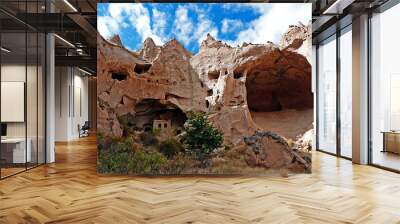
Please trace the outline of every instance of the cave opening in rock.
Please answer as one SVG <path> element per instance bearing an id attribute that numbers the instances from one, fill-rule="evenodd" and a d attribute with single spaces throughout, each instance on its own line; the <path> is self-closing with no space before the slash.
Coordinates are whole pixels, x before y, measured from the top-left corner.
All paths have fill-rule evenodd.
<path id="1" fill-rule="evenodd" d="M 128 76 L 128 74 L 124 72 L 112 72 L 112 79 L 120 81 L 126 80 Z"/>
<path id="2" fill-rule="evenodd" d="M 303 55 L 294 54 L 286 55 L 287 59 L 274 64 L 268 63 L 259 63 L 247 68 L 246 72 L 239 70 L 234 71 L 234 74 L 246 74 L 246 82 L 245 82 L 247 98 L 247 104 L 253 121 L 259 128 L 277 133 L 287 138 L 295 139 L 300 134 L 304 133 L 312 128 L 313 112 L 313 96 L 311 90 L 311 67 Z"/>
<path id="3" fill-rule="evenodd" d="M 234 73 L 234 79 L 238 79 L 243 77 L 243 73 L 235 71 L 234 71 L 233 75 Z"/>
<path id="4" fill-rule="evenodd" d="M 151 67 L 151 64 L 136 64 L 134 68 L 134 72 L 138 74 L 142 74 L 148 72 L 148 71 Z"/>
<path id="5" fill-rule="evenodd" d="M 280 97 L 279 82 L 278 77 L 271 73 L 267 70 L 254 69 L 249 72 L 247 76 L 246 83 L 247 100 L 248 106 L 251 111 L 260 112 L 266 112 L 281 111 L 283 108 Z M 233 74 L 242 74 L 236 72 Z"/>
<path id="6" fill-rule="evenodd" d="M 210 71 L 208 74 L 208 78 L 209 80 L 213 80 L 218 79 L 220 74 L 219 71 Z"/>
<path id="7" fill-rule="evenodd" d="M 187 117 L 184 112 L 175 105 L 170 103 L 164 104 L 158 100 L 152 99 L 145 99 L 135 104 L 135 114 L 123 117 L 118 120 L 126 120 L 123 122 L 121 122 L 124 132 L 128 132 L 133 130 L 138 131 L 151 131 L 155 129 L 160 129 L 163 131 L 169 131 L 170 133 L 177 134 L 183 130 L 183 126 L 187 119 Z"/>
<path id="8" fill-rule="evenodd" d="M 247 72 L 246 81 L 245 83 L 247 96 L 247 103 L 250 110 L 260 112 L 272 112 L 281 111 L 287 109 L 298 109 L 313 108 L 313 96 L 311 90 L 311 77 L 310 70 L 306 69 L 300 69 L 286 65 L 281 66 L 275 65 L 275 67 L 259 65 L 258 67 L 254 67 Z"/>
<path id="9" fill-rule="evenodd" d="M 143 129 L 145 132 L 149 132 L 152 131 L 153 127 L 153 125 L 149 123 L 148 123 L 144 125 L 143 124 Z"/>

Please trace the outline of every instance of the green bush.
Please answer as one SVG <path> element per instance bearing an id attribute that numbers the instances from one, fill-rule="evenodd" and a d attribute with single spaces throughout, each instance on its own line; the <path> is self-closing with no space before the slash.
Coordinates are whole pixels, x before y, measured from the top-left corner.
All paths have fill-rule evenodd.
<path id="1" fill-rule="evenodd" d="M 112 139 L 109 148 L 111 152 L 116 153 L 132 152 L 133 148 L 133 144 L 134 142 L 132 137 L 127 137 L 125 138 L 116 138 Z"/>
<path id="2" fill-rule="evenodd" d="M 162 172 L 167 163 L 167 158 L 162 154 L 158 152 L 146 152 L 141 150 L 135 146 L 133 137 L 128 137 L 124 138 L 118 137 L 113 138 L 108 138 L 106 142 L 103 138 L 101 144 L 102 145 L 106 145 L 106 149 L 98 152 L 98 167 L 99 172 L 110 173 L 122 173 L 145 174 L 158 174 Z"/>
<path id="3" fill-rule="evenodd" d="M 130 153 L 125 152 L 123 153 L 119 152 L 121 153 L 101 153 L 99 156 L 99 170 L 100 172 L 121 173 L 128 173 L 128 166 L 130 158 Z"/>
<path id="4" fill-rule="evenodd" d="M 97 135 L 97 146 L 98 152 L 102 151 L 105 147 L 105 138 L 103 133 L 102 132 L 98 132 Z"/>
<path id="5" fill-rule="evenodd" d="M 168 139 L 160 143 L 159 148 L 160 152 L 169 159 L 170 159 L 176 155 L 184 150 L 184 148 L 180 142 L 176 140 L 171 138 L 172 139 Z"/>
<path id="6" fill-rule="evenodd" d="M 158 144 L 158 140 L 152 132 L 144 132 L 142 133 L 141 133 L 139 137 L 140 137 L 140 139 L 144 146 L 151 146 L 156 145 Z"/>
<path id="7" fill-rule="evenodd" d="M 161 172 L 167 163 L 167 159 L 160 153 L 156 152 L 154 153 L 150 153 L 139 151 L 135 153 L 120 152 L 118 153 L 101 153 L 99 156 L 99 172 L 112 173 L 121 173 L 144 174 L 157 174 Z"/>
<path id="8" fill-rule="evenodd" d="M 138 151 L 140 152 L 135 153 L 130 161 L 129 160 L 128 168 L 131 173 L 140 174 L 158 174 L 167 163 L 167 159 L 160 153 L 156 152 L 152 153 L 147 153 L 142 151 Z"/>
<path id="9" fill-rule="evenodd" d="M 188 151 L 194 155 L 202 164 L 203 166 L 207 163 L 209 159 L 211 154 L 218 148 L 222 145 L 223 139 L 223 133 L 213 126 L 207 119 L 206 115 L 201 113 L 199 113 L 190 115 L 185 126 L 185 131 L 186 133 L 183 137 L 184 142 L 187 146 Z"/>
<path id="10" fill-rule="evenodd" d="M 159 136 L 161 132 L 161 129 L 157 128 L 153 128 L 151 131 L 154 136 Z"/>
<path id="11" fill-rule="evenodd" d="M 98 153 L 103 152 L 129 152 L 133 150 L 134 148 L 134 140 L 132 136 L 121 138 L 123 137 L 113 137 L 105 136 L 99 132 L 97 140 L 97 145 Z"/>
<path id="12" fill-rule="evenodd" d="M 128 164 L 133 151 L 134 146 L 134 142 L 132 137 L 120 138 L 121 137 L 107 138 L 101 135 L 101 139 L 97 141 L 100 149 L 100 147 L 104 150 L 99 151 L 99 162 L 100 172 L 128 173 Z"/>

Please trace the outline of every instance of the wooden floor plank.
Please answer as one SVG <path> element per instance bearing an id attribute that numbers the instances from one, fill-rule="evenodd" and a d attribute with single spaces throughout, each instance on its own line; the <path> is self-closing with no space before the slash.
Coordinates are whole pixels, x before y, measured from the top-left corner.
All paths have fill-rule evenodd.
<path id="1" fill-rule="evenodd" d="M 57 162 L 0 181 L 0 223 L 179 223 L 388 223 L 400 223 L 400 175 L 368 166 L 355 165 L 348 161 L 318 152 L 313 152 L 313 174 L 291 175 L 287 179 L 276 174 L 263 177 L 134 177 L 111 175 L 100 175 L 96 173 L 96 144 L 94 136 L 66 144 L 57 144 L 56 151 Z"/>

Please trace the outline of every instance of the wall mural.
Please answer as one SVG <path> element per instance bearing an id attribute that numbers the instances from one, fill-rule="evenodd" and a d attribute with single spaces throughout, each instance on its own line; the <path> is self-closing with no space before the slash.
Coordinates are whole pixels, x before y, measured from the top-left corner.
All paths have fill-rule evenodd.
<path id="1" fill-rule="evenodd" d="M 98 4 L 98 54 L 97 58 L 98 136 L 98 172 L 109 173 L 164 175 L 195 174 L 262 174 L 276 170 L 287 170 L 291 172 L 311 172 L 311 147 L 313 111 L 313 95 L 311 89 L 311 4 L 118 4 L 107 4 Z"/>

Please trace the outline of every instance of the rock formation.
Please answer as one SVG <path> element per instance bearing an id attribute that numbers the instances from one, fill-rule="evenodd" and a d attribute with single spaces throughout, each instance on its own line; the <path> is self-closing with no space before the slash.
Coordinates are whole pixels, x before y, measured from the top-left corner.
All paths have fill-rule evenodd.
<path id="1" fill-rule="evenodd" d="M 138 52 L 132 52 L 124 48 L 119 37 L 115 36 L 110 41 L 98 36 L 98 129 L 108 136 L 122 136 L 129 127 L 144 129 L 150 125 L 151 120 L 171 116 L 179 116 L 195 111 L 206 112 L 215 126 L 223 131 L 225 143 L 234 145 L 243 142 L 245 136 L 252 136 L 256 131 L 269 128 L 253 122 L 252 112 L 275 113 L 286 110 L 297 111 L 308 110 L 306 115 L 312 117 L 313 96 L 311 90 L 311 68 L 310 64 L 311 48 L 311 41 L 310 26 L 301 25 L 295 26 L 290 26 L 288 31 L 283 35 L 280 45 L 269 42 L 265 44 L 246 44 L 236 47 L 232 47 L 208 35 L 201 45 L 198 53 L 193 55 L 184 48 L 175 38 L 161 46 L 157 46 L 150 37 L 145 40 L 142 49 Z M 296 135 L 300 135 L 310 128 L 311 124 L 307 122 Z M 129 122 L 123 121 L 125 116 L 140 117 Z M 156 103 L 158 109 L 150 109 Z M 292 138 L 296 136 L 282 136 Z"/>
<path id="2" fill-rule="evenodd" d="M 288 31 L 283 34 L 280 42 L 281 48 L 282 49 L 284 49 L 296 52 L 306 57 L 309 63 L 311 64 L 312 44 L 311 32 L 312 33 L 311 27 L 311 23 L 307 26 L 304 25 L 300 23 L 297 25 L 290 25 Z"/>
<path id="3" fill-rule="evenodd" d="M 245 143 L 253 150 L 247 152 L 247 157 L 246 159 L 249 165 L 254 166 L 260 166 L 268 168 L 280 168 L 284 167 L 295 171 L 304 170 L 311 173 L 311 156 L 308 154 L 293 148 L 289 146 L 286 140 L 282 137 L 272 132 L 266 131 L 257 131 L 254 135 L 244 138 Z"/>
<path id="4" fill-rule="evenodd" d="M 206 93 L 198 77 L 191 67 L 190 62 L 191 54 L 179 44 L 176 40 L 172 40 L 161 47 L 157 47 L 150 38 L 145 41 L 146 48 L 142 49 L 139 53 L 131 52 L 123 47 L 105 40 L 100 36 L 98 36 L 98 86 L 97 90 L 98 98 L 98 127 L 105 135 L 120 136 L 123 134 L 123 128 L 120 123 L 118 118 L 127 114 L 136 115 L 136 106 L 145 100 L 149 99 L 156 100 L 167 108 L 173 107 L 184 112 L 193 111 L 206 111 L 206 104 L 204 100 Z"/>
<path id="5" fill-rule="evenodd" d="M 121 40 L 119 36 L 120 35 L 114 35 L 110 40 L 109 38 L 109 42 L 110 42 L 121 47 L 123 47 L 122 41 Z"/>

